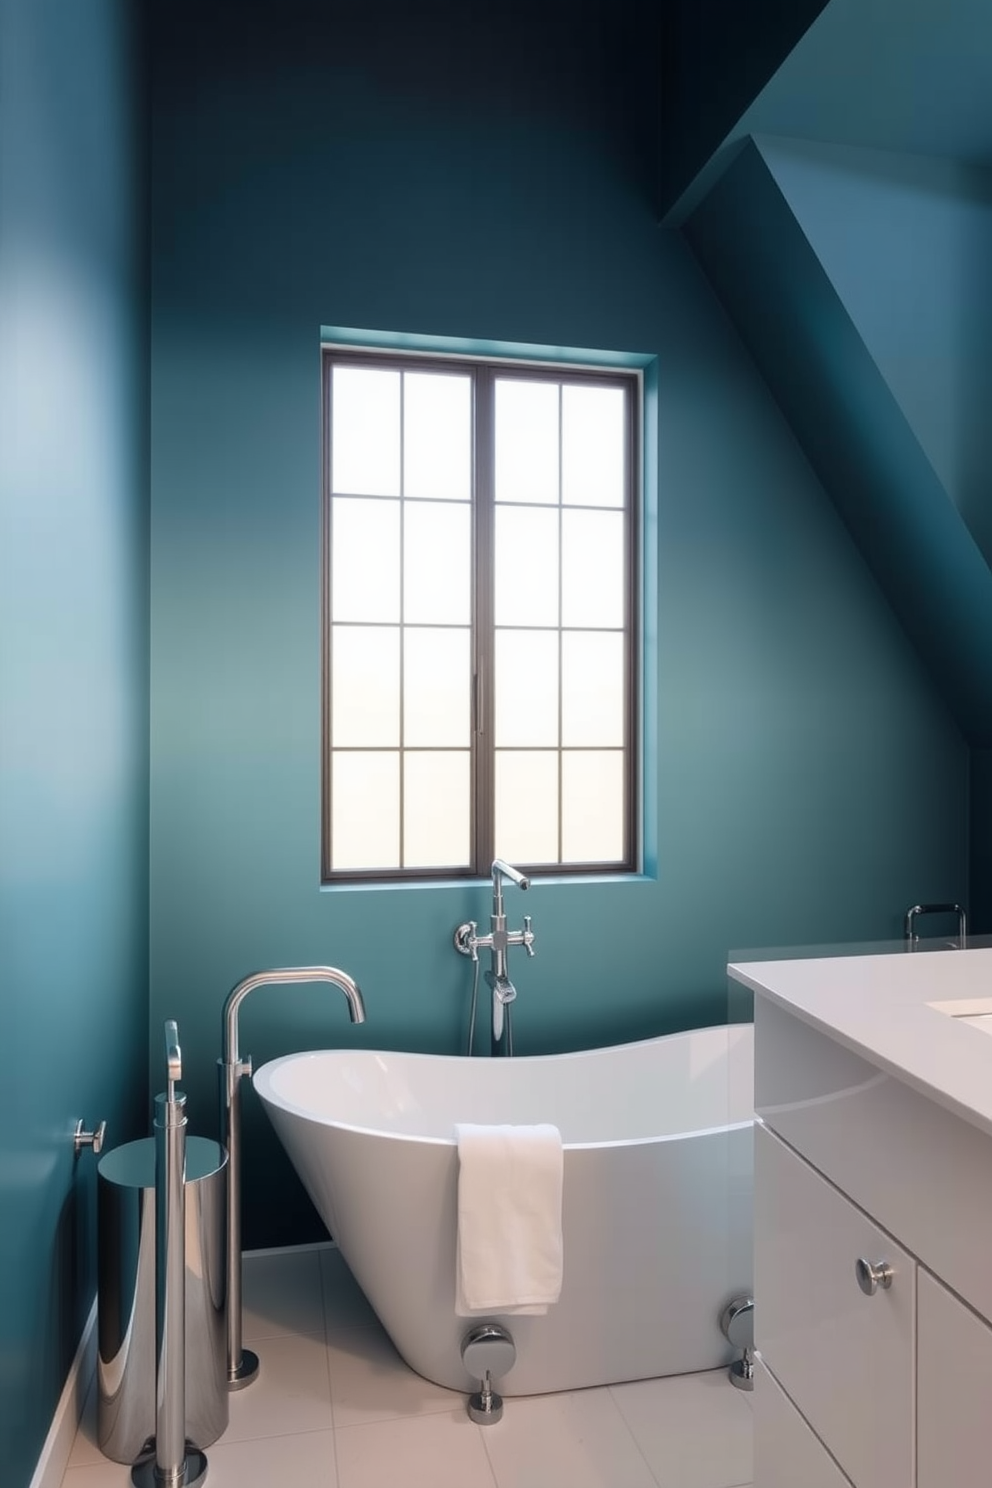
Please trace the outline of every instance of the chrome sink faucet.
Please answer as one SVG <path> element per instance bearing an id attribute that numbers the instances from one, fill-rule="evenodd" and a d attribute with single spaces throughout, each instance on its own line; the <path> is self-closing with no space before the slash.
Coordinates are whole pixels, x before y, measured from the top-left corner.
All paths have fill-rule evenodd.
<path id="1" fill-rule="evenodd" d="M 478 963 L 478 949 L 490 949 L 491 965 L 484 977 L 492 992 L 492 1030 L 493 1052 L 510 1052 L 508 1048 L 504 1050 L 504 1033 L 507 1023 L 506 1010 L 517 994 L 508 974 L 507 951 L 512 946 L 523 946 L 529 957 L 535 955 L 531 916 L 524 916 L 522 930 L 507 931 L 503 897 L 503 878 L 508 879 L 522 890 L 530 888 L 530 879 L 504 860 L 497 858 L 492 862 L 492 885 L 493 895 L 490 934 L 481 936 L 477 934 L 477 921 L 465 922 L 456 929 L 454 936 L 455 949 Z"/>

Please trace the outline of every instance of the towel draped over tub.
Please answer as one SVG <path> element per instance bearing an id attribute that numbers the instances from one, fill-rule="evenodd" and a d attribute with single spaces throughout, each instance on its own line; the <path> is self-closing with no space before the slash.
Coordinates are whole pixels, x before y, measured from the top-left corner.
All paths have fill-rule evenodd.
<path id="1" fill-rule="evenodd" d="M 560 1299 L 563 1268 L 562 1223 L 563 1152 L 560 1131 L 554 1125 L 480 1125 L 459 1122 L 455 1127 L 459 1158 L 456 1311 L 460 1316 L 476 1316 L 482 1313 L 541 1314 Z"/>

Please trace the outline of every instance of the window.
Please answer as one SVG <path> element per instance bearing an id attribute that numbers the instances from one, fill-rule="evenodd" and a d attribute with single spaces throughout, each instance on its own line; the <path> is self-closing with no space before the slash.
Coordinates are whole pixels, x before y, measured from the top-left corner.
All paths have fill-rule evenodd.
<path id="1" fill-rule="evenodd" d="M 640 381 L 636 372 L 323 349 L 323 876 L 325 881 L 480 876 L 498 855 L 533 871 L 633 871 L 636 860 L 636 491 Z"/>

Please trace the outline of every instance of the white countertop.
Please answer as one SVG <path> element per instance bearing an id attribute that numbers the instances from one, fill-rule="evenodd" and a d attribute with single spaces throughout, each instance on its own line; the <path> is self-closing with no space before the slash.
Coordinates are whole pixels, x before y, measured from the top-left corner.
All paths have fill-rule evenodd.
<path id="1" fill-rule="evenodd" d="M 935 1002 L 979 1001 L 992 1009 L 992 949 L 975 949 L 731 963 L 728 974 L 986 1132 L 992 1135 L 992 1036 L 928 1005 Z M 959 1011 L 982 1011 L 981 1005 Z"/>

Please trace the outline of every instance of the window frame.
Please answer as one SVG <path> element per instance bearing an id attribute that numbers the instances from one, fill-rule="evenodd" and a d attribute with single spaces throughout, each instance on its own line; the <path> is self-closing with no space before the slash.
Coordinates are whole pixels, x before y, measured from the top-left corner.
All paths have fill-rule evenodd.
<path id="1" fill-rule="evenodd" d="M 625 527 L 623 636 L 625 640 L 623 727 L 623 857 L 606 861 L 518 863 L 532 877 L 633 876 L 640 872 L 642 829 L 638 813 L 640 799 L 642 682 L 641 585 L 644 533 L 643 467 L 641 457 L 645 383 L 641 367 L 490 355 L 475 355 L 323 342 L 321 348 L 320 677 L 321 681 L 320 838 L 321 882 L 324 887 L 470 881 L 489 876 L 495 855 L 495 744 L 489 723 L 494 717 L 494 586 L 493 577 L 495 494 L 495 384 L 498 379 L 543 380 L 555 383 L 619 387 L 625 391 L 626 421 L 624 504 Z M 471 376 L 471 600 L 472 714 L 469 752 L 471 779 L 470 862 L 464 866 L 333 869 L 331 863 L 333 743 L 331 734 L 332 540 L 332 381 L 334 365 L 382 370 L 447 372 Z M 569 748 L 562 745 L 560 741 L 546 750 L 557 755 L 560 799 L 562 761 Z M 402 762 L 404 746 L 400 737 L 400 827 L 402 844 Z M 560 638 L 566 631 L 559 618 L 554 630 Z M 560 493 L 558 503 L 546 509 L 563 511 Z M 559 810 L 559 851 L 563 824 Z"/>

